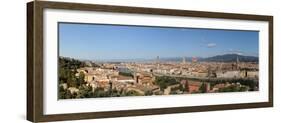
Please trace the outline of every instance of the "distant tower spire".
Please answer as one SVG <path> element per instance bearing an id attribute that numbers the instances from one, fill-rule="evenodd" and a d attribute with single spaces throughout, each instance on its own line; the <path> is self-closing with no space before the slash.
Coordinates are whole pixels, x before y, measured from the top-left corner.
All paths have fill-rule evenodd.
<path id="1" fill-rule="evenodd" d="M 160 66 L 159 64 L 160 60 L 159 56 L 158 55 L 156 60 L 157 68 L 158 70 Z"/>
<path id="2" fill-rule="evenodd" d="M 157 56 L 156 61 L 156 63 L 159 63 L 159 58 L 160 60 L 159 56 Z"/>
<path id="3" fill-rule="evenodd" d="M 183 59 L 182 63 L 185 64 L 186 62 L 186 60 L 184 56 Z"/>

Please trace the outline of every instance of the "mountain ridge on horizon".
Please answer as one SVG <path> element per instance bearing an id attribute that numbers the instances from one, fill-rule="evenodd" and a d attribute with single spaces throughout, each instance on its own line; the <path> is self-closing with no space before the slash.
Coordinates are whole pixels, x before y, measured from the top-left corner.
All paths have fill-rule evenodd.
<path id="1" fill-rule="evenodd" d="M 216 55 L 214 56 L 203 58 L 205 57 L 196 57 L 196 58 L 198 61 L 213 62 L 235 62 L 237 59 L 242 62 L 258 62 L 259 60 L 260 59 L 256 56 L 251 56 L 241 55 L 233 53 L 231 53 L 229 54 Z M 157 59 L 146 58 L 148 59 L 142 58 L 136 58 L 134 59 L 108 59 L 94 60 L 80 59 L 78 60 L 86 61 L 90 61 L 107 62 L 135 62 L 144 61 L 142 62 L 149 61 L 154 61 Z M 170 61 L 179 62 L 183 61 L 183 57 L 159 57 L 159 61 Z M 192 61 L 192 58 L 194 58 L 194 57 L 184 57 L 186 61 Z M 71 58 L 69 57 L 63 57 L 66 58 Z M 60 57 L 62 57 L 61 55 Z"/>

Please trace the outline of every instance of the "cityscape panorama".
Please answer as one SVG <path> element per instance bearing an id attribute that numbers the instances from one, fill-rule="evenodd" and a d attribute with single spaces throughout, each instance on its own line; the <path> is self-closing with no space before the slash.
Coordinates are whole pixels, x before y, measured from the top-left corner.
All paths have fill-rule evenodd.
<path id="1" fill-rule="evenodd" d="M 220 93 L 241 92 L 245 93 L 253 91 L 259 91 L 259 56 L 258 51 L 259 35 L 259 31 L 239 30 L 230 30 L 212 29 L 169 27 L 141 26 L 120 25 L 98 24 L 68 23 L 60 22 L 58 25 L 59 44 L 58 77 L 58 99 L 70 99 L 91 98 L 114 97 L 143 96 L 172 95 L 214 93 Z"/>

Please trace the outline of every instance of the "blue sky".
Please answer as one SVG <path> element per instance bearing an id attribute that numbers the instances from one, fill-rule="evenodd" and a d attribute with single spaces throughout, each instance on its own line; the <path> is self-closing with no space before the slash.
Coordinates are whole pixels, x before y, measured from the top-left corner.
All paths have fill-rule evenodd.
<path id="1" fill-rule="evenodd" d="M 153 27 L 138 26 L 112 25 L 82 24 L 66 23 L 59 23 L 59 55 L 61 56 L 70 57 L 78 59 L 98 60 L 113 59 L 152 59 L 158 57 L 207 57 L 231 53 L 235 53 L 243 55 L 258 56 L 258 36 L 259 32 L 255 31 L 222 30 L 203 29 L 181 28 Z"/>

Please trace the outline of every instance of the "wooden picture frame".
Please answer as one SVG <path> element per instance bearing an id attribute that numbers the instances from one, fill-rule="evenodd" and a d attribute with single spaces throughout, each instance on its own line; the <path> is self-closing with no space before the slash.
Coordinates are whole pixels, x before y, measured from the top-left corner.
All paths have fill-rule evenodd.
<path id="1" fill-rule="evenodd" d="M 131 7 L 121 6 L 99 5 L 89 4 L 71 3 L 36 1 L 27 3 L 27 120 L 34 122 L 60 121 L 65 120 L 74 120 L 87 119 L 102 118 L 117 117 L 132 116 L 149 115 L 164 114 L 177 113 L 196 112 L 209 111 L 222 110 L 241 109 L 250 108 L 273 107 L 273 16 L 255 15 L 241 14 L 225 13 L 209 12 L 193 11 L 181 10 L 161 9 L 151 8 Z M 232 104 L 197 106 L 169 107 L 162 108 L 144 109 L 130 110 L 114 111 L 92 112 L 87 112 L 60 114 L 44 114 L 44 87 L 43 80 L 44 76 L 43 72 L 44 66 L 44 47 L 43 38 L 44 34 L 43 30 L 44 18 L 44 9 L 76 10 L 83 11 L 92 11 L 134 14 L 157 15 L 162 15 L 182 17 L 211 18 L 238 20 L 247 20 L 268 22 L 268 39 L 269 43 L 268 72 L 268 101 L 262 102 Z"/>

